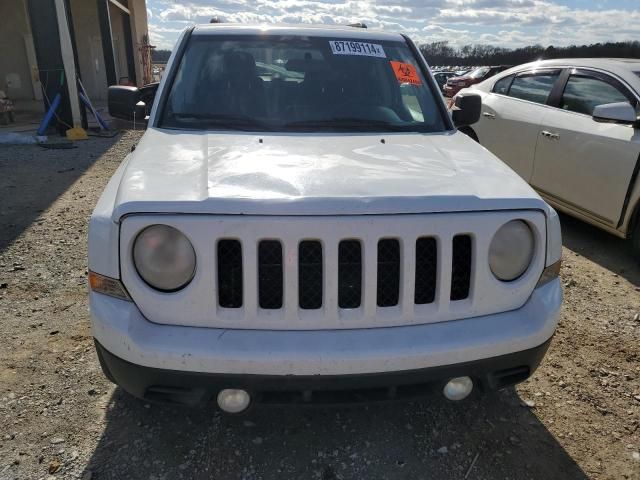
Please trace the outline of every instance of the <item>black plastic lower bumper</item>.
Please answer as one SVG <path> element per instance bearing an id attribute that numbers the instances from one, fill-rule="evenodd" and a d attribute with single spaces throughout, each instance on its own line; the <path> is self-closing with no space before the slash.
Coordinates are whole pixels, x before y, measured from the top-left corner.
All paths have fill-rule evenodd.
<path id="1" fill-rule="evenodd" d="M 451 377 L 470 376 L 477 390 L 495 390 L 524 381 L 536 370 L 551 343 L 551 338 L 542 345 L 525 351 L 469 362 L 408 371 L 328 376 L 284 376 L 198 373 L 151 368 L 130 363 L 110 353 L 96 341 L 96 349 L 103 372 L 112 381 L 134 396 L 151 401 L 195 405 L 214 401 L 219 391 L 226 388 L 240 388 L 250 392 L 254 403 L 282 404 L 299 403 L 342 404 L 416 398 L 434 392 L 441 392 L 444 385 Z"/>

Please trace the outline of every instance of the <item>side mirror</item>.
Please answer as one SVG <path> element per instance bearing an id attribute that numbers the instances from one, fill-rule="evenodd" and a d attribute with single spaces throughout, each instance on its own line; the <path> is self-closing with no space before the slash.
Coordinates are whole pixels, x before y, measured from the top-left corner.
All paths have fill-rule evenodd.
<path id="1" fill-rule="evenodd" d="M 110 86 L 108 89 L 108 107 L 109 113 L 112 117 L 127 120 L 133 120 L 135 113 L 136 105 L 140 100 L 141 95 L 140 91 L 137 87 L 127 86 L 121 86 Z"/>
<path id="2" fill-rule="evenodd" d="M 137 121 L 143 121 L 145 117 L 149 114 L 149 110 L 152 104 L 158 87 L 158 83 L 154 83 L 139 88 L 131 86 L 110 86 L 108 89 L 108 107 L 109 113 L 112 117 L 130 121 L 134 120 L 134 115 Z M 144 113 L 140 114 L 138 103 L 142 101 L 144 108 Z"/>
<path id="3" fill-rule="evenodd" d="M 475 123 L 480 119 L 482 103 L 480 95 L 471 93 L 465 93 L 461 92 L 456 96 L 454 105 L 452 108 L 452 118 L 455 126 L 459 127 L 471 125 Z"/>
<path id="4" fill-rule="evenodd" d="M 150 115 L 150 110 L 154 102 L 155 96 L 159 86 L 159 82 L 156 82 L 142 86 L 139 90 L 141 94 L 140 100 L 144 101 L 147 107 L 146 111 L 146 115 Z"/>
<path id="5" fill-rule="evenodd" d="M 592 116 L 594 121 L 604 123 L 637 124 L 638 120 L 638 116 L 635 109 L 628 103 L 624 102 L 614 103 L 599 105 L 595 107 Z"/>

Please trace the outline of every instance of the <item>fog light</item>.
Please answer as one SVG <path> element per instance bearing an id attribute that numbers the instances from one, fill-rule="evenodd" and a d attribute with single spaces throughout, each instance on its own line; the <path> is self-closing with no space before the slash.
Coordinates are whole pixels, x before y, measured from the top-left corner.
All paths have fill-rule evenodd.
<path id="1" fill-rule="evenodd" d="M 443 393 L 446 398 L 453 401 L 457 401 L 462 400 L 468 396 L 471 392 L 473 388 L 473 381 L 467 376 L 462 377 L 457 377 L 450 380 L 445 386 L 443 390 Z"/>
<path id="2" fill-rule="evenodd" d="M 218 406 L 224 411 L 228 413 L 239 413 L 245 410 L 249 406 L 251 399 L 249 393 L 244 390 L 236 389 L 224 389 L 219 392 L 217 399 Z"/>

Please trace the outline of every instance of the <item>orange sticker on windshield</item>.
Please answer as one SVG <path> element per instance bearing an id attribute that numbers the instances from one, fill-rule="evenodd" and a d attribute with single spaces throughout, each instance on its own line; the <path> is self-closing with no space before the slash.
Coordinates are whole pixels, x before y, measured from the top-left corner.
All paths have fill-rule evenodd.
<path id="1" fill-rule="evenodd" d="M 401 83 L 408 83 L 414 85 L 421 85 L 421 80 L 416 69 L 412 64 L 395 61 L 390 61 L 392 67 L 397 79 Z"/>

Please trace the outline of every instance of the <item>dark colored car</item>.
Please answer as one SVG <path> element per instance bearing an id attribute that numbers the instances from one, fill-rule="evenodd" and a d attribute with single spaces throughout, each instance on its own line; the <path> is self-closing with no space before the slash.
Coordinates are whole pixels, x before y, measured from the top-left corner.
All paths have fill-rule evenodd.
<path id="1" fill-rule="evenodd" d="M 452 97 L 462 89 L 481 82 L 511 67 L 508 65 L 501 65 L 499 66 L 490 66 L 480 67 L 463 76 L 449 78 L 446 83 L 443 89 L 445 96 Z"/>
<path id="2" fill-rule="evenodd" d="M 439 71 L 433 73 L 434 78 L 436 81 L 441 90 L 443 89 L 449 79 L 455 76 L 456 76 L 455 72 L 449 71 Z"/>

